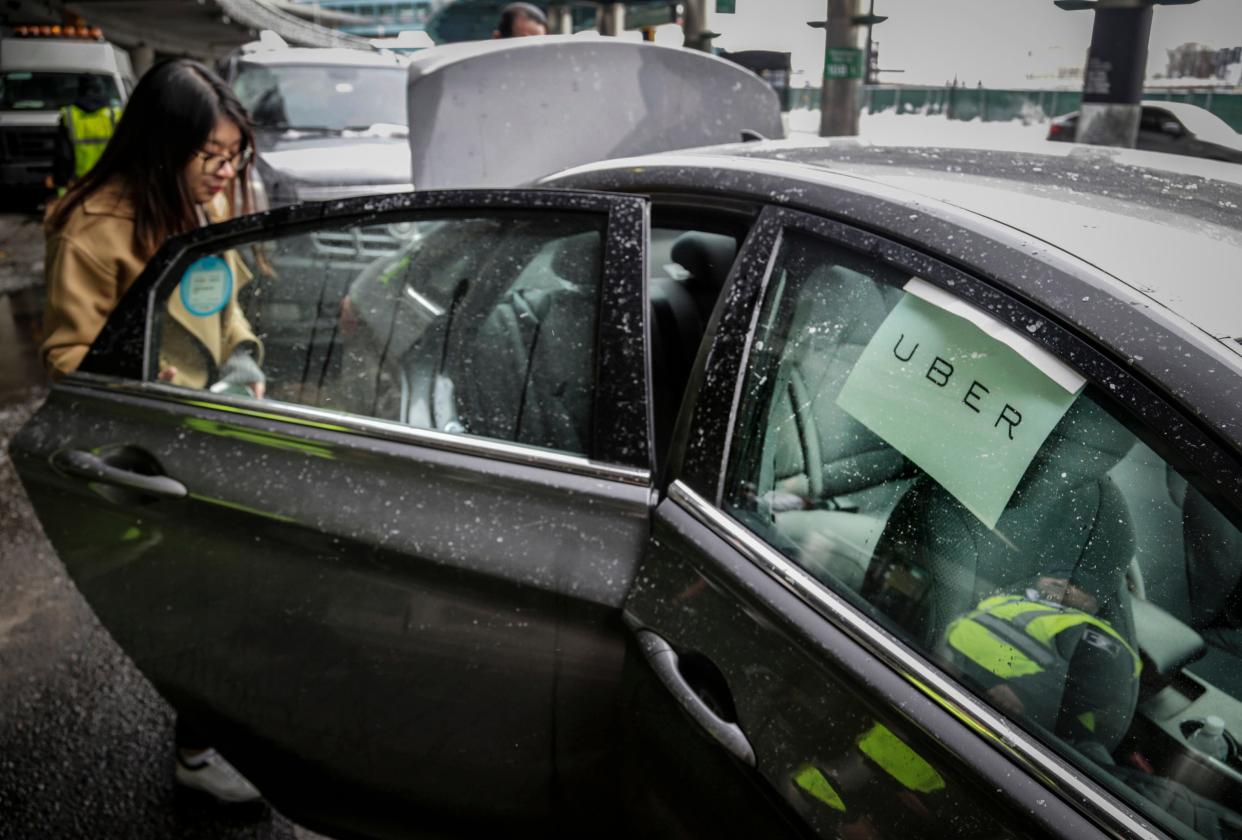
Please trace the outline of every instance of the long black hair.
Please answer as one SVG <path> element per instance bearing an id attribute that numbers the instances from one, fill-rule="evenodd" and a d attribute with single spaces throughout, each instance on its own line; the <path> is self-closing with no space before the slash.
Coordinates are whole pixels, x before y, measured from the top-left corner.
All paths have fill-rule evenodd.
<path id="1" fill-rule="evenodd" d="M 118 180 L 134 209 L 134 249 L 145 258 L 150 257 L 167 237 L 193 229 L 198 223 L 196 206 L 182 175 L 187 164 L 206 143 L 221 116 L 234 122 L 242 135 L 242 151 L 254 148 L 253 132 L 247 112 L 223 80 L 201 62 L 180 58 L 160 62 L 143 75 L 127 103 L 115 132 L 95 166 L 71 187 L 53 210 L 48 224 L 53 231 L 63 227 L 73 210 L 104 184 Z M 236 175 L 242 187 L 240 212 L 251 211 L 247 164 Z"/>

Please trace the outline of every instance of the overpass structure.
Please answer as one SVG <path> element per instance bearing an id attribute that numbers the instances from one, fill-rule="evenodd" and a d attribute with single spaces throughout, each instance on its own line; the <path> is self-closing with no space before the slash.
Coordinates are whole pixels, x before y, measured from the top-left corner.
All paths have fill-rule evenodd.
<path id="1" fill-rule="evenodd" d="M 370 48 L 368 40 L 328 27 L 348 23 L 351 16 L 318 11 L 318 21 L 310 19 L 313 8 L 282 0 L 19 0 L 15 9 L 10 2 L 6 16 L 11 23 L 60 23 L 76 17 L 103 29 L 106 39 L 131 51 L 137 73 L 141 73 L 157 55 L 184 55 L 208 60 L 220 57 L 240 45 L 256 39 L 261 30 L 273 30 L 292 46 Z"/>
<path id="2" fill-rule="evenodd" d="M 672 22 L 678 19 L 677 6 L 682 4 L 668 0 L 559 0 L 544 0 L 536 4 L 546 8 L 549 21 L 549 31 L 554 34 L 569 34 L 586 29 L 595 29 L 614 35 L 623 29 L 637 29 Z M 438 8 L 427 24 L 427 30 L 438 43 L 487 39 L 492 33 L 501 9 L 511 0 L 455 0 Z"/>
<path id="3" fill-rule="evenodd" d="M 0 23 L 63 23 L 75 21 L 102 28 L 106 39 L 130 51 L 136 73 L 141 74 L 159 56 L 190 56 L 209 61 L 223 56 L 237 47 L 256 39 L 262 30 L 272 30 L 292 46 L 372 49 L 368 39 L 341 30 L 365 22 L 369 19 L 321 5 L 289 0 L 6 0 Z M 594 28 L 613 36 L 625 29 L 645 28 L 684 18 L 688 45 L 709 50 L 711 33 L 704 31 L 706 0 L 550 0 L 541 4 L 548 8 L 551 32 L 565 33 Z M 509 0 L 452 0 L 441 5 L 427 24 L 427 32 L 439 43 L 489 38 L 502 6 Z"/>

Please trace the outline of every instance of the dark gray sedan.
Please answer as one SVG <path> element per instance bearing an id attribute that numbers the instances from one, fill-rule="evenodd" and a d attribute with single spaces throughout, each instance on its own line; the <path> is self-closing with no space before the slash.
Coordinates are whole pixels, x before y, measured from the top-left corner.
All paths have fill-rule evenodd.
<path id="1" fill-rule="evenodd" d="M 383 835 L 602 834 L 681 837 L 1230 837 L 1242 832 L 1242 484 L 1242 183 L 1170 169 L 1169 158 L 1065 147 L 1041 155 L 770 141 L 588 165 L 523 189 L 430 192 L 284 208 L 171 240 L 121 303 L 78 372 L 65 378 L 12 444 L 12 455 L 48 533 L 81 591 L 140 668 L 283 812 L 325 831 Z M 188 312 L 218 318 L 232 286 L 264 348 L 267 399 L 158 383 L 161 350 Z"/>

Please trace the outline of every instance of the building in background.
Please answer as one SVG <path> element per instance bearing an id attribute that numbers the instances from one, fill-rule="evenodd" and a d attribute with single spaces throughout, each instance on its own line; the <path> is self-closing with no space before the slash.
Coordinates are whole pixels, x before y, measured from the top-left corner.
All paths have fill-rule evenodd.
<path id="1" fill-rule="evenodd" d="M 422 31 L 433 15 L 451 0 L 293 0 L 299 5 L 320 9 L 332 14 L 330 21 L 325 18 L 324 23 L 345 32 L 369 38 L 393 36 L 405 31 Z"/>
<path id="2" fill-rule="evenodd" d="M 1209 80 L 1217 84 L 1238 84 L 1242 65 L 1242 47 L 1216 48 L 1198 43 L 1186 43 L 1167 51 L 1168 57 L 1167 68 L 1164 77 L 1168 79 L 1186 79 Z"/>

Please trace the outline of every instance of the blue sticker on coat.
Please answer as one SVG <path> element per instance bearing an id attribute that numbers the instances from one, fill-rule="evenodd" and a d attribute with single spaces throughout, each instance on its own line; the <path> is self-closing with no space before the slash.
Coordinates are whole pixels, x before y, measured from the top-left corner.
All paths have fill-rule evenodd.
<path id="1" fill-rule="evenodd" d="M 180 298 L 187 311 L 196 316 L 204 317 L 216 314 L 226 307 L 232 294 L 233 282 L 232 271 L 227 262 L 219 256 L 212 255 L 201 258 L 192 263 L 184 272 L 179 286 Z"/>

